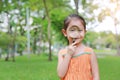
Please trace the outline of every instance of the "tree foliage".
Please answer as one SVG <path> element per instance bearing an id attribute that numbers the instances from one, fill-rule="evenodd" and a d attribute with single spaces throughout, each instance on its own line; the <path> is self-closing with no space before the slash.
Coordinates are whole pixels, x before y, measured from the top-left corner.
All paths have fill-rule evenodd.
<path id="1" fill-rule="evenodd" d="M 63 35 L 61 31 L 63 27 L 63 22 L 67 15 L 68 16 L 69 14 L 76 13 L 76 12 L 80 15 L 84 17 L 87 23 L 88 30 L 85 37 L 84 42 L 86 44 L 95 48 L 96 48 L 96 45 L 100 45 L 102 49 L 103 47 L 110 48 L 115 48 L 116 44 L 115 43 L 115 34 L 114 34 L 110 32 L 99 32 L 99 33 L 89 29 L 96 27 L 96 26 L 91 25 L 97 22 L 102 22 L 102 21 L 105 17 L 106 16 L 112 16 L 111 13 L 111 9 L 107 7 L 106 9 L 106 7 L 103 9 L 99 7 L 101 6 L 92 2 L 95 0 L 89 1 L 91 0 L 73 0 L 76 4 L 76 9 L 69 5 L 71 0 L 45 0 L 46 6 L 45 8 L 45 6 L 43 0 L 1 0 L 0 3 L 0 15 L 3 14 L 7 14 L 8 22 L 5 23 L 9 24 L 7 26 L 7 31 L 9 32 L 5 32 L 1 31 L 3 30 L 1 27 L 0 38 L 0 48 L 5 49 L 7 49 L 10 42 L 11 42 L 15 43 L 13 45 L 14 48 L 17 44 L 18 46 L 18 52 L 22 54 L 22 53 L 26 48 L 27 41 L 26 37 L 27 33 L 26 24 L 26 8 L 29 8 L 30 12 L 30 21 L 28 22 L 31 22 L 30 26 L 30 30 L 31 40 L 30 38 L 31 50 L 35 53 L 42 53 L 48 50 L 42 50 L 44 46 L 45 47 L 48 49 L 49 48 L 45 45 L 48 44 L 49 40 L 51 40 L 51 46 L 52 48 L 55 44 L 60 45 L 66 45 L 68 41 L 67 40 Z M 94 10 L 98 10 L 96 9 L 101 9 L 101 12 L 96 16 L 94 12 Z M 2 24 L 4 20 L 0 20 L 0 25 Z M 114 3 L 118 0 L 110 0 Z M 48 26 L 50 23 L 50 27 L 48 29 Z M 5 16 L 1 16 L 4 17 L 2 18 L 1 19 L 5 18 Z M 51 34 L 51 35 L 49 38 L 48 36 Z M 47 9 L 47 14 L 46 11 L 46 7 Z M 49 21 L 48 19 L 49 16 Z M 120 45 L 119 41 L 118 42 Z"/>

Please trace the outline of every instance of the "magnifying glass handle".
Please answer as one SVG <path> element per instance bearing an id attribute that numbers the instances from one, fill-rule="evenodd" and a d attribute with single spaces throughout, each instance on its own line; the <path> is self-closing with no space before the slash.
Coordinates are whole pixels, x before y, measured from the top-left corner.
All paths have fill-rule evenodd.
<path id="1" fill-rule="evenodd" d="M 72 43 L 76 42 L 75 41 L 75 38 L 74 37 Z"/>

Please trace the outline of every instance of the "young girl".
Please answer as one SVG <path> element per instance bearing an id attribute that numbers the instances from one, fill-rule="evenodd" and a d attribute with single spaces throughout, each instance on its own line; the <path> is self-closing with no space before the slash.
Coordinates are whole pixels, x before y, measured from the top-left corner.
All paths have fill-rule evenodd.
<path id="1" fill-rule="evenodd" d="M 92 48 L 85 46 L 82 42 L 82 41 L 84 38 L 86 31 L 86 23 L 84 19 L 80 16 L 76 14 L 71 14 L 73 15 L 70 15 L 65 19 L 64 24 L 64 29 L 63 27 L 62 31 L 65 37 L 67 37 L 69 44 L 67 47 L 67 48 L 60 50 L 58 56 L 58 65 L 57 69 L 58 75 L 59 76 L 61 80 L 99 80 L 99 74 L 98 65 L 97 61 L 96 56 Z"/>

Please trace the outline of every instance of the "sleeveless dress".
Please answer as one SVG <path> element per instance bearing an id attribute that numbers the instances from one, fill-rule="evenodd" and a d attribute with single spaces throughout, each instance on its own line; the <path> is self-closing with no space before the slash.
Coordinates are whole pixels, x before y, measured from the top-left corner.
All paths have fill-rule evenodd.
<path id="1" fill-rule="evenodd" d="M 87 46 L 84 50 L 84 52 L 78 54 L 72 57 L 69 64 L 68 70 L 64 78 L 61 78 L 61 80 L 93 80 L 92 72 L 91 63 L 91 55 L 92 49 L 88 47 Z M 66 52 L 66 50 L 64 50 L 60 53 L 63 54 L 67 53 Z"/>

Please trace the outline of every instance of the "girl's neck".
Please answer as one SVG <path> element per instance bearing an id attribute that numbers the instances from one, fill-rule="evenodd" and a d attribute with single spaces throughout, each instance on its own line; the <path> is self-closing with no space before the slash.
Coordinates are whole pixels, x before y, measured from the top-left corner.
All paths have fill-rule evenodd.
<path id="1" fill-rule="evenodd" d="M 77 47 L 78 48 L 82 48 L 86 46 L 82 43 L 81 43 L 76 45 Z"/>
<path id="2" fill-rule="evenodd" d="M 85 45 L 81 43 L 82 44 L 78 44 L 76 48 L 75 55 L 81 52 L 84 52 L 85 46 Z"/>
<path id="3" fill-rule="evenodd" d="M 83 43 L 80 43 L 76 44 L 76 47 L 80 47 L 83 46 Z"/>

